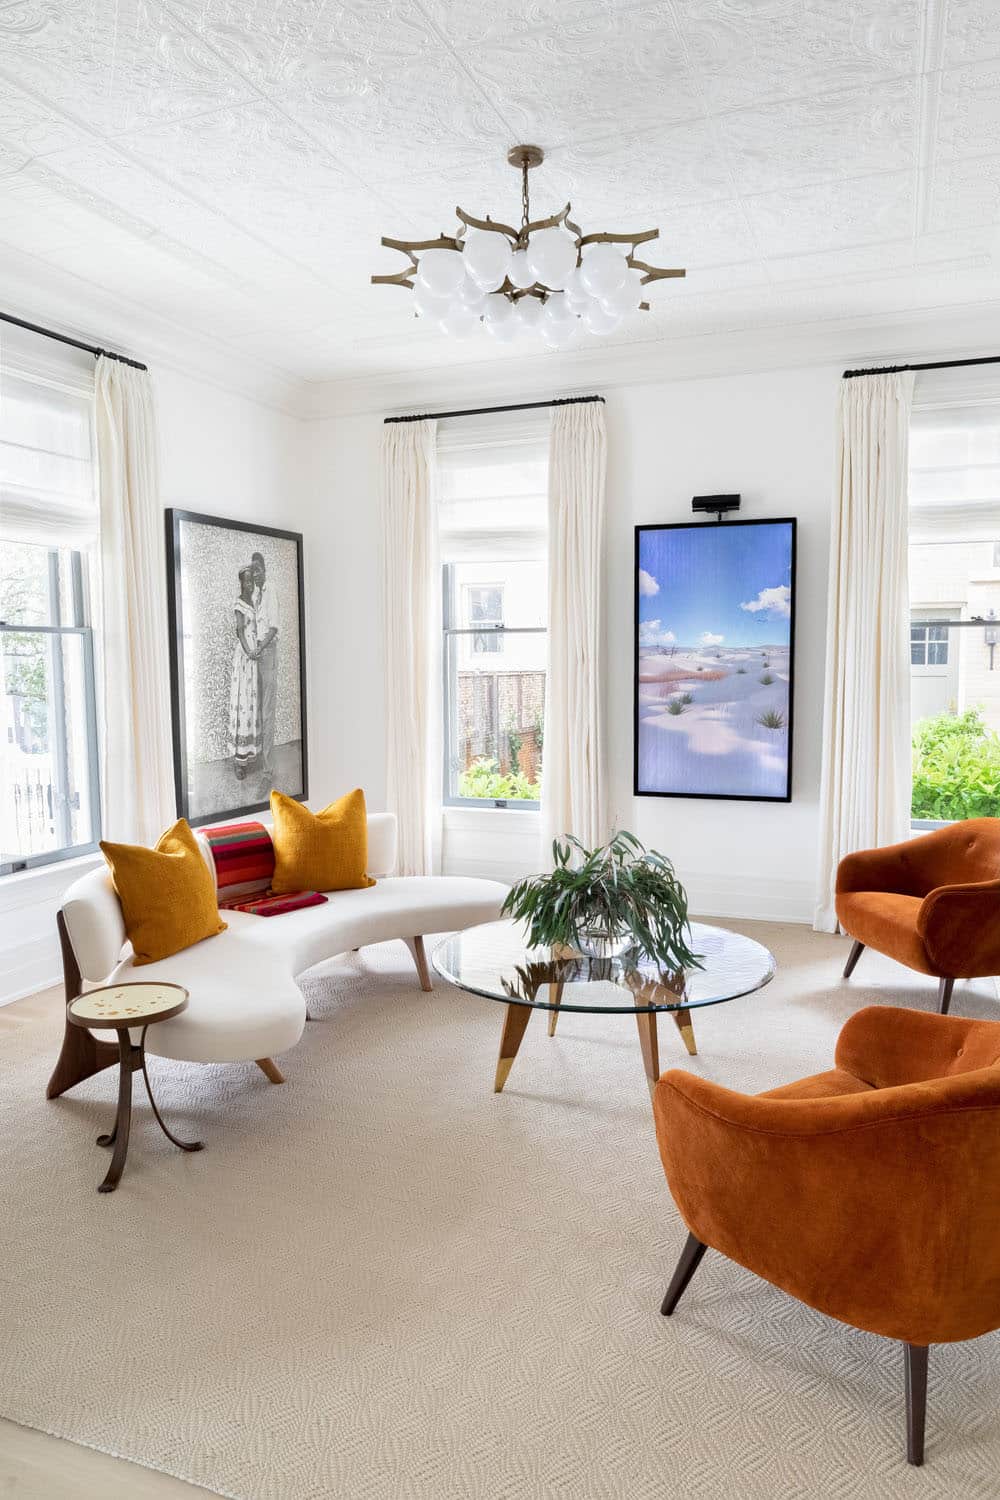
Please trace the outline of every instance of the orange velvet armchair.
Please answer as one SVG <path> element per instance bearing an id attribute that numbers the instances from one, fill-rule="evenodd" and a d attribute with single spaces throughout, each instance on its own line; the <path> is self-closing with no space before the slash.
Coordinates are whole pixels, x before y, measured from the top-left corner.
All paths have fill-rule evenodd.
<path id="1" fill-rule="evenodd" d="M 679 1069 L 666 1072 L 655 1087 L 654 1110 L 659 1148 L 670 1189 L 690 1233 L 660 1311 L 672 1313 L 709 1246 L 805 1303 L 847 1324 L 904 1343 L 908 1462 L 922 1464 L 929 1344 L 968 1340 L 1000 1328 L 1000 1024 L 875 1006 L 858 1012 L 840 1031 L 833 1069 L 757 1096 L 743 1095 Z"/>
<path id="2" fill-rule="evenodd" d="M 849 978 L 866 946 L 893 957 L 906 966 L 939 979 L 939 1010 L 948 1013 L 955 979 L 1000 975 L 1000 819 L 982 818 L 959 822 L 899 844 L 850 854 L 839 863 L 836 890 L 836 911 L 842 929 L 855 940 L 843 974 Z"/>

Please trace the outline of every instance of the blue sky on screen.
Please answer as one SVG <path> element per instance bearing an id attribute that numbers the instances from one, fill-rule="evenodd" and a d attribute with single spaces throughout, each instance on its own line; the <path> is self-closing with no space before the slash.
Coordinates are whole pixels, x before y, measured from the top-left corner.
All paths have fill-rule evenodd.
<path id="1" fill-rule="evenodd" d="M 744 526 L 704 524 L 674 529 L 644 529 L 640 534 L 639 563 L 640 645 L 718 646 L 735 647 L 788 644 L 790 631 L 791 573 L 791 527 L 787 521 Z"/>

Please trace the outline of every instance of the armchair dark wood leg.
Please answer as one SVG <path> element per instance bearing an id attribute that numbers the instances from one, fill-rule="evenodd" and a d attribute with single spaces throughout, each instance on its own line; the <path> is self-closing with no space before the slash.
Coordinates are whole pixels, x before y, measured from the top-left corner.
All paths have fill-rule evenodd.
<path id="1" fill-rule="evenodd" d="M 708 1247 L 690 1232 L 661 1306 L 661 1314 L 665 1316 L 671 1315 L 695 1273 Z"/>
<path id="2" fill-rule="evenodd" d="M 906 1429 L 907 1463 L 917 1466 L 923 1465 L 929 1346 L 904 1344 L 905 1377 Z"/>
<path id="3" fill-rule="evenodd" d="M 856 940 L 853 944 L 843 972 L 843 978 L 850 978 L 864 949 L 865 944 Z"/>
<path id="4" fill-rule="evenodd" d="M 939 983 L 938 997 L 939 1005 L 939 1013 L 946 1016 L 949 1012 L 953 989 L 955 981 L 954 978 L 940 978 Z"/>

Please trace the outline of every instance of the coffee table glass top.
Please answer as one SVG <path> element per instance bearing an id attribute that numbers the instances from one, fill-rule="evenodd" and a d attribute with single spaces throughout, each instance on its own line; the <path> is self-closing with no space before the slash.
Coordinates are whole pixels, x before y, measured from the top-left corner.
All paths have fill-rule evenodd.
<path id="1" fill-rule="evenodd" d="M 509 920 L 477 926 L 445 939 L 433 952 L 433 966 L 441 976 L 462 988 L 496 1001 L 564 1011 L 623 1013 L 685 1010 L 724 1002 L 760 989 L 775 976 L 774 956 L 758 942 L 720 927 L 692 922 L 690 948 L 701 957 L 703 968 L 675 976 L 661 973 L 655 963 L 626 954 L 606 958 L 572 957 L 554 958 L 548 949 L 527 949 L 523 925 Z"/>

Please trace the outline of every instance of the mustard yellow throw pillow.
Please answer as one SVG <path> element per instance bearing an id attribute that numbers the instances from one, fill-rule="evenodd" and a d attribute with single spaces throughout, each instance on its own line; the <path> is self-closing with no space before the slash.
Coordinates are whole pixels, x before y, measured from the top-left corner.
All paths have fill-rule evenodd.
<path id="1" fill-rule="evenodd" d="M 170 956 L 226 929 L 227 924 L 220 919 L 215 882 L 186 819 L 180 819 L 160 837 L 154 849 L 104 841 L 99 845 L 110 868 L 122 909 L 127 935 L 133 947 L 136 967 Z"/>
<path id="2" fill-rule="evenodd" d="M 364 792 L 357 788 L 315 815 L 295 799 L 273 790 L 270 799 L 273 822 L 272 835 L 276 865 L 270 888 L 277 894 L 307 890 L 322 892 L 366 888 L 376 884 L 367 874 L 367 818 Z"/>

